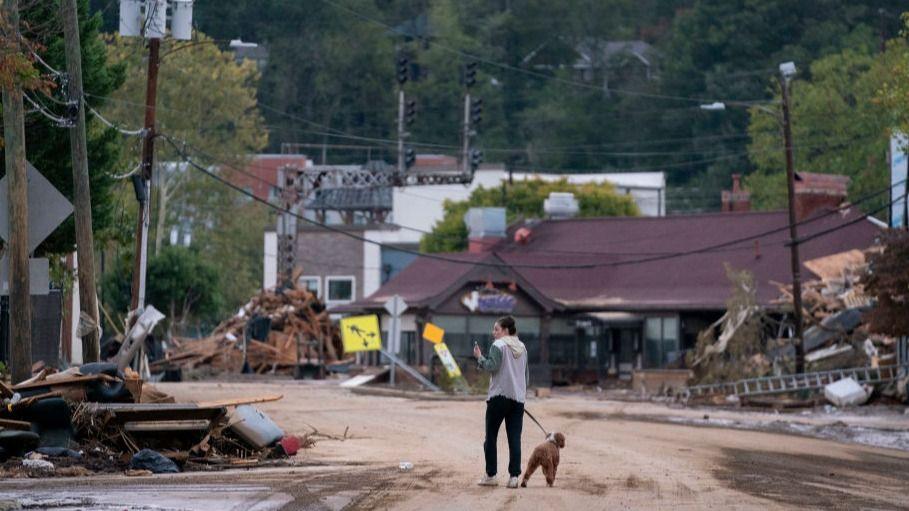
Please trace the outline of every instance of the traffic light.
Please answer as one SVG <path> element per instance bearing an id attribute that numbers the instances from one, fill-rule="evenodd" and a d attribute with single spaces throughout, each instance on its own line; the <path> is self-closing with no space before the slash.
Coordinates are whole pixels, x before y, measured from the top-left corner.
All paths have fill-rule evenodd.
<path id="1" fill-rule="evenodd" d="M 408 146 L 405 149 L 405 168 L 408 169 L 415 164 L 416 156 L 415 150 L 412 147 Z"/>
<path id="2" fill-rule="evenodd" d="M 470 110 L 471 116 L 471 124 L 476 125 L 480 123 L 482 119 L 483 102 L 482 98 L 474 98 L 471 102 Z"/>
<path id="3" fill-rule="evenodd" d="M 416 108 L 416 100 L 407 100 L 405 107 L 405 121 L 407 125 L 411 125 L 415 122 Z"/>
<path id="4" fill-rule="evenodd" d="M 409 72 L 408 65 L 409 67 L 409 61 L 407 57 L 403 56 L 398 56 L 396 63 L 397 64 L 396 69 L 397 80 L 399 84 L 403 85 L 408 80 Z"/>
<path id="5" fill-rule="evenodd" d="M 483 160 L 483 152 L 480 150 L 475 148 L 470 150 L 470 166 L 472 171 L 476 171 L 478 167 L 479 167 Z"/>
<path id="6" fill-rule="evenodd" d="M 465 83 L 467 87 L 472 87 L 476 82 L 477 70 L 478 64 L 475 60 L 466 64 L 465 71 Z"/>

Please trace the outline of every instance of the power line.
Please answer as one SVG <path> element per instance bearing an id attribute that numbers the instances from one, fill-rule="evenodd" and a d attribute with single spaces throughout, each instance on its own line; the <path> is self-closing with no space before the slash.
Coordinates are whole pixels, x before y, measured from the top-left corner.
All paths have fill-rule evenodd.
<path id="1" fill-rule="evenodd" d="M 492 263 L 483 261 L 467 261 L 435 254 L 430 254 L 400 247 L 394 247 L 318 221 L 310 219 L 274 204 L 253 194 L 226 180 L 215 173 L 196 163 L 175 142 L 171 137 L 161 134 L 164 138 L 191 166 L 215 180 L 277 211 L 291 215 L 311 225 L 360 241 L 425 258 L 443 261 L 450 263 L 484 267 L 538 269 L 590 269 L 604 267 L 615 267 L 652 262 L 709 252 L 762 238 L 789 229 L 788 225 L 753 235 L 695 249 L 686 251 L 632 260 L 586 263 L 570 265 L 562 264 L 549 265 L 529 264 Z M 893 187 L 887 187 L 851 204 L 802 221 L 797 224 L 807 224 L 848 209 L 859 203 L 891 190 Z M 833 232 L 836 228 L 828 229 L 826 233 Z M 868 218 L 871 214 L 864 214 L 862 218 Z M 847 224 L 841 228 L 852 224 Z"/>

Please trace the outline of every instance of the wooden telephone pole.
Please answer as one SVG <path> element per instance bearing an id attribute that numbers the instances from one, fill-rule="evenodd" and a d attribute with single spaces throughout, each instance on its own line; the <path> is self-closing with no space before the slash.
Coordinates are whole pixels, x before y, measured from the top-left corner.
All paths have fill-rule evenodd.
<path id="1" fill-rule="evenodd" d="M 795 173 L 794 168 L 790 113 L 790 80 L 795 71 L 795 67 L 790 62 L 780 66 L 781 74 L 779 79 L 782 97 L 782 114 L 788 194 L 788 216 L 789 220 L 791 268 L 792 275 L 795 336 L 794 340 L 796 373 L 803 373 L 805 368 L 805 356 L 803 338 L 802 297 L 800 271 L 800 260 L 798 242 L 797 221 L 795 209 Z M 787 64 L 791 65 L 791 70 L 787 68 Z"/>
<path id="2" fill-rule="evenodd" d="M 10 352 L 10 366 L 13 384 L 31 377 L 31 313 L 28 250 L 28 206 L 23 97 L 22 88 L 16 77 L 11 77 L 10 83 L 2 90 L 5 166 L 8 178 L 9 244 L 7 252 L 9 256 Z M 18 0 L 2 0 L 3 34 L 6 44 L 2 50 L 16 54 L 20 53 Z"/>
<path id="3" fill-rule="evenodd" d="M 77 249 L 79 294 L 81 312 L 88 315 L 95 325 L 99 325 L 99 315 L 95 279 L 90 190 L 87 151 L 81 60 L 81 48 L 77 7 L 76 0 L 61 0 L 61 13 L 64 27 L 65 51 L 67 64 L 69 101 L 76 111 L 70 131 L 71 152 L 74 189 L 74 212 Z M 100 348 L 99 329 L 95 328 L 82 338 L 82 358 L 84 363 L 97 362 L 100 358 Z"/>

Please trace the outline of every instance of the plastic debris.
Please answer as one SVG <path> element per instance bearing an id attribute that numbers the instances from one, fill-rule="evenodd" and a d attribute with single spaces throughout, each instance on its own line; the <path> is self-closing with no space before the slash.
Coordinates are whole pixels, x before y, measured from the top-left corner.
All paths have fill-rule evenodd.
<path id="1" fill-rule="evenodd" d="M 839 407 L 858 405 L 862 404 L 868 400 L 870 393 L 852 378 L 844 378 L 828 385 L 824 389 L 825 398 L 833 404 Z"/>
<path id="2" fill-rule="evenodd" d="M 179 469 L 173 461 L 159 453 L 150 449 L 142 449 L 132 457 L 129 465 L 131 469 L 148 470 L 154 473 L 178 473 Z"/>

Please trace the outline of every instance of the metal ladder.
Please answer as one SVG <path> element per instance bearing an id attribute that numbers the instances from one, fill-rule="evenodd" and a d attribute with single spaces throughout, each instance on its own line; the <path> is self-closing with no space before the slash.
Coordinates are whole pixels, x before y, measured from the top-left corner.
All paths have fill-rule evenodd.
<path id="1" fill-rule="evenodd" d="M 878 383 L 892 381 L 898 379 L 909 370 L 909 364 L 905 365 L 876 367 L 878 368 L 863 367 L 808 373 L 747 379 L 726 383 L 699 385 L 688 387 L 685 393 L 686 398 L 718 394 L 724 395 L 749 396 L 764 395 L 784 393 L 802 390 L 816 390 L 841 379 L 850 377 L 859 383 Z"/>

